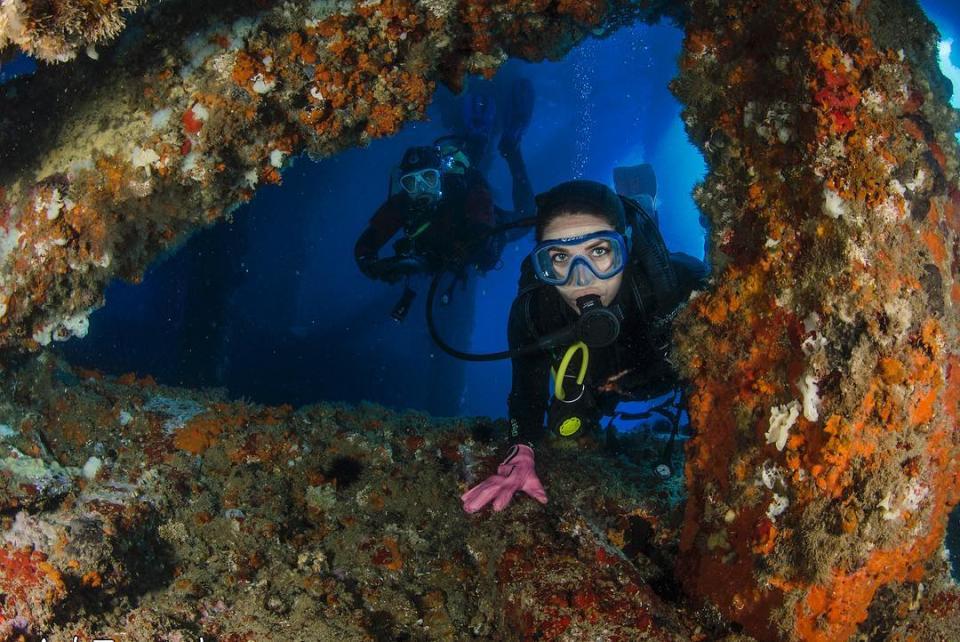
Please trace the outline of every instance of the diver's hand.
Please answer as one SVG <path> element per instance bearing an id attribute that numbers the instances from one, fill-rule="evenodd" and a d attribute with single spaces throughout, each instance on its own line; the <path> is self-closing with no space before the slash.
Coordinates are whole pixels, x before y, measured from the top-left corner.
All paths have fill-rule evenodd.
<path id="1" fill-rule="evenodd" d="M 491 502 L 494 511 L 501 511 L 510 503 L 516 492 L 523 491 L 541 503 L 546 504 L 548 500 L 543 487 L 535 471 L 534 451 L 529 446 L 521 444 L 512 447 L 506 458 L 500 465 L 496 474 L 491 476 L 461 496 L 464 509 L 467 513 L 477 512 Z"/>
<path id="2" fill-rule="evenodd" d="M 369 265 L 365 272 L 369 277 L 391 283 L 395 283 L 407 276 L 418 273 L 423 272 L 425 268 L 423 261 L 419 258 L 406 256 L 395 256 L 378 260 Z"/>
<path id="3" fill-rule="evenodd" d="M 397 282 L 402 278 L 402 274 L 395 271 L 387 260 L 382 259 L 369 261 L 361 265 L 362 272 L 369 278 L 384 281 L 391 284 Z"/>

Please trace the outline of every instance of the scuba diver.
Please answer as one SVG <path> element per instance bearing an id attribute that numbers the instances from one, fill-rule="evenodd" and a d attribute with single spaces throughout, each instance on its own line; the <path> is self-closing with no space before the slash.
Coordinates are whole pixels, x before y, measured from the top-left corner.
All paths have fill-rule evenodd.
<path id="1" fill-rule="evenodd" d="M 550 434 L 559 439 L 579 439 L 597 428 L 602 415 L 612 415 L 619 401 L 653 399 L 678 388 L 677 376 L 668 360 L 672 319 L 693 290 L 705 287 L 707 266 L 687 254 L 668 252 L 651 214 L 637 200 L 619 194 L 602 184 L 582 179 L 563 183 L 536 197 L 536 245 L 521 268 L 518 294 L 512 305 L 508 325 L 509 352 L 512 362 L 512 387 L 508 400 L 511 448 L 496 473 L 461 495 L 465 512 L 473 513 L 492 503 L 493 511 L 503 510 L 519 490 L 546 504 L 547 496 L 535 470 L 534 446 Z M 546 385 L 552 374 L 553 400 Z"/>
<path id="2" fill-rule="evenodd" d="M 511 172 L 514 212 L 503 210 L 494 204 L 490 186 L 478 168 L 485 154 L 496 123 L 496 107 L 492 97 L 480 94 L 467 96 L 464 105 L 465 136 L 443 136 L 429 146 L 412 147 L 405 152 L 399 167 L 399 193 L 392 193 L 378 209 L 355 244 L 355 259 L 361 271 L 368 277 L 394 283 L 416 274 L 437 274 L 448 271 L 456 276 L 442 299 L 447 302 L 456 283 L 465 281 L 468 266 L 484 272 L 497 267 L 505 243 L 518 237 L 517 233 L 493 233 L 499 226 L 533 214 L 535 207 L 533 194 L 520 148 L 522 136 L 532 117 L 533 89 L 529 79 L 520 79 L 514 83 L 511 99 L 506 107 L 498 149 Z M 408 282 L 402 297 L 392 312 L 398 322 L 404 318 L 415 295 Z M 403 235 L 393 244 L 394 256 L 381 258 L 378 252 L 401 230 Z"/>

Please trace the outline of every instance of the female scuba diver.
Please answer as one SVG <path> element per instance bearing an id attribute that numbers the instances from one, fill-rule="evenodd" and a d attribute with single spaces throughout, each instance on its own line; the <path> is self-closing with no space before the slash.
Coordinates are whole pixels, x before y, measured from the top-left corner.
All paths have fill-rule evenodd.
<path id="1" fill-rule="evenodd" d="M 694 289 L 703 288 L 708 271 L 702 262 L 686 254 L 668 252 L 655 222 L 637 201 L 622 196 L 601 183 L 579 180 L 565 182 L 537 197 L 536 246 L 522 266 L 518 294 L 509 313 L 508 337 L 512 358 L 512 387 L 508 400 L 511 448 L 496 473 L 461 495 L 465 512 L 473 513 L 492 503 L 494 512 L 504 509 L 519 490 L 546 504 L 547 496 L 535 470 L 534 446 L 551 434 L 560 439 L 577 438 L 596 428 L 602 416 L 612 414 L 619 400 L 652 399 L 677 387 L 677 378 L 668 361 L 672 318 Z M 546 384 L 553 374 L 553 400 Z"/>

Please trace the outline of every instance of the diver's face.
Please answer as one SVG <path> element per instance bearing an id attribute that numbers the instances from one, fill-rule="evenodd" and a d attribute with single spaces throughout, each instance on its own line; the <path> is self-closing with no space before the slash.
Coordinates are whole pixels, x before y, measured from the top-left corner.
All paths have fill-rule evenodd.
<path id="1" fill-rule="evenodd" d="M 591 294 L 599 295 L 604 306 L 608 306 L 615 298 L 622 284 L 623 271 L 607 279 L 598 278 L 583 266 L 576 266 L 577 273 L 564 285 L 554 286 L 567 304 L 579 314 L 579 309 L 576 304 L 576 299 Z M 543 239 L 559 239 L 577 237 L 601 231 L 614 231 L 614 227 L 605 219 L 591 214 L 581 213 L 563 214 L 554 219 L 544 228 Z M 577 253 L 589 253 L 598 254 L 604 248 L 586 248 L 572 247 L 571 251 Z"/>
<path id="2" fill-rule="evenodd" d="M 442 177 L 439 170 L 432 168 L 427 168 L 407 173 L 400 178 L 400 184 L 408 194 L 415 205 L 423 207 L 436 204 L 440 200 L 442 181 Z"/>

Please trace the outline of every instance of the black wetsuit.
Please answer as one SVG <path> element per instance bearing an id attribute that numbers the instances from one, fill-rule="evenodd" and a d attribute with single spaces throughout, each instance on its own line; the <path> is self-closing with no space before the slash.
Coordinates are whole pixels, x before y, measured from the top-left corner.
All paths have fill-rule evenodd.
<path id="1" fill-rule="evenodd" d="M 442 269 L 472 263 L 483 271 L 493 268 L 499 259 L 505 243 L 514 240 L 526 231 L 522 229 L 488 237 L 478 245 L 477 240 L 482 239 L 495 227 L 532 215 L 535 209 L 533 193 L 521 154 L 515 149 L 503 154 L 509 166 L 513 183 L 514 211 L 504 210 L 494 204 L 491 188 L 481 173 L 469 167 L 463 175 L 443 176 L 443 196 L 437 204 L 420 209 L 405 192 L 396 193 L 379 207 L 355 245 L 355 258 L 362 272 L 375 261 L 381 248 L 403 228 L 413 237 L 410 253 L 425 260 L 427 272 L 434 273 Z"/>
<path id="2" fill-rule="evenodd" d="M 666 393 L 677 384 L 676 375 L 666 359 L 670 338 L 669 319 L 657 318 L 687 299 L 692 290 L 702 288 L 707 275 L 705 264 L 688 255 L 673 252 L 669 257 L 676 280 L 676 290 L 671 301 L 657 301 L 649 280 L 638 261 L 632 260 L 625 269 L 621 287 L 610 308 L 619 305 L 623 315 L 619 337 L 611 346 L 590 349 L 586 382 L 600 414 L 610 414 L 621 400 L 651 398 Z M 545 435 L 544 418 L 550 398 L 551 366 L 556 367 L 568 346 L 513 358 L 512 388 L 508 400 L 512 441 L 537 442 Z M 537 338 L 568 326 L 576 321 L 578 314 L 569 307 L 554 287 L 541 284 L 524 293 L 524 276 L 521 276 L 521 293 L 512 305 L 508 328 L 508 339 L 511 350 L 533 343 Z M 570 373 L 578 370 L 579 356 L 570 367 Z"/>
<path id="3" fill-rule="evenodd" d="M 457 260 L 472 259 L 488 270 L 490 263 L 495 263 L 499 248 L 490 243 L 480 248 L 473 247 L 472 257 L 463 256 L 472 241 L 501 222 L 498 218 L 504 214 L 494 206 L 488 185 L 479 172 L 470 169 L 466 175 L 454 181 L 444 177 L 444 197 L 435 205 L 419 208 L 405 192 L 395 194 L 379 208 L 355 246 L 355 254 L 358 260 L 376 257 L 379 249 L 401 229 L 406 228 L 411 235 L 422 227 L 422 231 L 413 238 L 412 252 L 425 260 L 429 271 L 436 271 Z"/>

